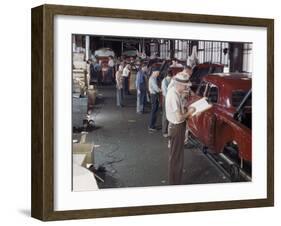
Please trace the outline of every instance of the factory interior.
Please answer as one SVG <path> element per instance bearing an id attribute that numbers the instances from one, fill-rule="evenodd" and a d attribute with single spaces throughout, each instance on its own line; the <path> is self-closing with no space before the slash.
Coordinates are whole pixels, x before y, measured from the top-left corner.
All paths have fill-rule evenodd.
<path id="1" fill-rule="evenodd" d="M 170 152 L 169 136 L 168 131 L 163 131 L 165 119 L 169 125 L 164 108 L 162 82 L 168 75 L 171 79 L 186 70 L 192 71 L 188 75 L 192 96 L 206 97 L 207 101 L 211 102 L 211 108 L 188 119 L 184 143 L 184 152 L 181 185 L 242 182 L 251 181 L 251 88 L 253 47 L 251 43 L 234 42 L 217 40 L 180 40 L 163 38 L 102 36 L 94 35 L 72 34 L 72 153 L 73 191 L 86 191 L 110 188 L 121 188 L 171 185 L 169 181 L 169 169 L 168 165 Z M 157 111 L 153 113 L 152 101 L 149 85 L 149 78 L 158 71 L 157 83 L 160 89 Z M 144 70 L 146 87 L 144 97 L 140 98 L 138 72 Z M 150 126 L 152 113 L 155 117 L 155 128 Z M 245 138 L 238 136 L 243 133 Z M 121 82 L 122 89 L 118 89 Z M 120 75 L 121 80 L 116 79 Z"/>

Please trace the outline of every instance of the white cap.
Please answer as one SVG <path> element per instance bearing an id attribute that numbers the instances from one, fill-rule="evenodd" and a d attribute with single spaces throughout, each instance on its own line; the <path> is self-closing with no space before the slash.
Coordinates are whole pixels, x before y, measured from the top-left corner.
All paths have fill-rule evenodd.
<path id="1" fill-rule="evenodd" d="M 176 74 L 174 78 L 174 81 L 180 84 L 184 85 L 191 86 L 191 82 L 189 80 L 190 77 L 189 74 L 182 72 L 180 72 Z"/>

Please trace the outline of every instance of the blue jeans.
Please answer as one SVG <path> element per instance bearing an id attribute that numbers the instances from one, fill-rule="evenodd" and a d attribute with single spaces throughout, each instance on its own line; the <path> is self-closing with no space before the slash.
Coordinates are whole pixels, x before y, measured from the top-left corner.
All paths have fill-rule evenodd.
<path id="1" fill-rule="evenodd" d="M 159 104 L 159 99 L 158 94 L 152 94 L 150 95 L 151 99 L 151 111 L 149 121 L 149 128 L 155 129 L 155 125 L 157 120 L 157 115 Z"/>
<path id="2" fill-rule="evenodd" d="M 138 112 L 142 112 L 142 113 L 144 112 L 144 108 L 146 100 L 146 90 L 140 90 L 140 93 L 137 93 L 137 107 L 136 111 Z"/>
<path id="3" fill-rule="evenodd" d="M 113 82 L 115 81 L 114 76 L 114 68 L 113 67 L 109 67 L 108 70 L 108 76 L 107 74 L 108 78 L 108 81 Z"/>
<path id="4" fill-rule="evenodd" d="M 117 105 L 118 106 L 122 106 L 123 104 L 123 92 L 122 94 L 123 90 L 122 88 L 120 89 L 117 88 L 116 91 Z"/>
<path id="5" fill-rule="evenodd" d="M 123 94 L 126 95 L 130 95 L 129 88 L 129 77 L 123 77 Z"/>

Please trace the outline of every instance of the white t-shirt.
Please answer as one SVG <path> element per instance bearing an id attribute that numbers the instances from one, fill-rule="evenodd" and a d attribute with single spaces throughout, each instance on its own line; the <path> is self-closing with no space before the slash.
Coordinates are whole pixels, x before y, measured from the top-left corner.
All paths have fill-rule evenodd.
<path id="1" fill-rule="evenodd" d="M 180 94 L 178 93 L 177 92 L 174 86 L 173 86 L 169 88 L 167 93 L 165 102 L 166 106 L 166 116 L 168 121 L 174 124 L 178 124 L 184 122 L 184 120 L 180 121 L 178 121 L 176 115 L 176 111 L 178 111 L 182 112 L 182 100 Z"/>
<path id="2" fill-rule="evenodd" d="M 174 87 L 174 79 L 172 78 L 168 86 L 167 90 L 171 89 L 170 88 Z"/>
<path id="3" fill-rule="evenodd" d="M 123 70 L 123 72 L 122 76 L 124 77 L 128 77 L 130 72 L 131 71 L 127 68 L 129 67 L 125 67 Z"/>

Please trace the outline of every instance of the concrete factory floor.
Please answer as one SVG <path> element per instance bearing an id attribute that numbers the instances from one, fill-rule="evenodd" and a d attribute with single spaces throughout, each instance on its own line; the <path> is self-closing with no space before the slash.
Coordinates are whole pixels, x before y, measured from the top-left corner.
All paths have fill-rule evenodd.
<path id="1" fill-rule="evenodd" d="M 148 132 L 149 104 L 146 108 L 146 114 L 136 114 L 136 98 L 135 94 L 125 97 L 124 103 L 126 107 L 120 108 L 116 107 L 116 91 L 114 86 L 103 86 L 98 88 L 99 93 L 93 114 L 95 122 L 97 128 L 87 134 L 86 139 L 86 143 L 93 143 L 95 146 L 94 150 L 95 160 L 95 169 L 101 166 L 105 167 L 105 172 L 99 174 L 104 182 L 97 181 L 99 188 L 133 187 L 156 186 L 168 185 L 168 156 L 167 139 L 162 136 L 161 130 L 153 133 Z M 195 147 L 185 149 L 184 169 L 183 184 L 198 184 L 213 183 L 230 182 L 217 167 L 199 150 Z M 158 119 L 158 125 L 161 126 L 161 112 L 159 112 Z M 80 135 L 77 133 L 73 135 L 78 139 Z"/>

